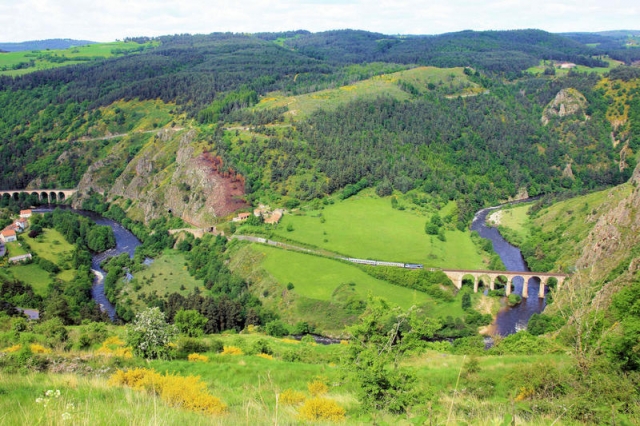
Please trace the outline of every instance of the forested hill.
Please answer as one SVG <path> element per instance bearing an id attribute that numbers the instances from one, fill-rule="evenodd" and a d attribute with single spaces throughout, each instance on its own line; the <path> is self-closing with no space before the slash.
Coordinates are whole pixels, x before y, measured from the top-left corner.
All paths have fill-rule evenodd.
<path id="1" fill-rule="evenodd" d="M 244 205 L 241 199 L 293 205 L 345 190 L 345 196 L 366 186 L 378 186 L 380 193 L 417 191 L 441 202 L 458 199 L 461 227 L 475 208 L 513 197 L 525 189 L 530 195 L 561 191 L 590 189 L 624 182 L 635 164 L 637 143 L 626 128 L 637 122 L 635 91 L 605 91 L 597 86 L 600 78 L 590 66 L 610 66 L 599 57 L 600 51 L 574 40 L 537 30 L 464 32 L 432 36 L 399 37 L 352 30 L 312 33 L 302 31 L 253 35 L 227 34 L 159 36 L 153 47 L 120 57 L 0 79 L 0 188 L 75 187 L 82 181 L 85 189 L 103 193 L 109 198 L 130 198 L 147 219 L 171 210 L 190 214 L 204 206 L 227 204 L 198 217 L 211 217 Z M 185 182 L 194 166 L 217 183 L 200 188 L 199 181 Z M 637 78 L 636 67 L 611 72 L 611 78 Z M 525 70 L 544 61 L 549 73 L 534 76 Z M 580 72 L 559 70 L 563 60 L 583 64 Z M 300 99 L 314 107 L 302 115 L 293 107 Z M 276 107 L 264 107 L 265 100 L 279 96 L 287 99 Z M 220 185 L 230 190 L 223 196 L 214 195 Z M 156 136 L 151 134 L 160 127 L 171 132 Z"/>
<path id="2" fill-rule="evenodd" d="M 309 34 L 297 34 L 284 40 L 284 45 L 308 56 L 336 63 L 356 63 L 377 61 L 429 65 L 444 67 L 471 66 L 489 71 L 502 72 L 517 72 L 537 64 L 540 59 L 565 60 L 589 66 L 606 66 L 604 62 L 590 57 L 598 51 L 572 39 L 537 30 L 495 31 L 467 31 L 431 36 L 390 36 L 362 31 L 344 30 Z"/>
<path id="3" fill-rule="evenodd" d="M 14 52 L 34 50 L 61 49 L 66 49 L 71 47 L 82 46 L 97 43 L 93 41 L 66 39 L 48 39 L 46 40 L 39 40 L 11 43 L 0 43 L 0 50 L 8 52 Z"/>

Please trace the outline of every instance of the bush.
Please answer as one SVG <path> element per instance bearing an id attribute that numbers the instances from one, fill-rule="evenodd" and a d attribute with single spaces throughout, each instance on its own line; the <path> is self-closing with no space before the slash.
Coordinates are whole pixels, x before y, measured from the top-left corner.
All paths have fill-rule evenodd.
<path id="1" fill-rule="evenodd" d="M 253 343 L 251 349 L 252 353 L 257 354 L 262 354 L 273 355 L 273 349 L 272 349 L 270 344 L 269 343 L 266 339 L 259 339 Z"/>
<path id="2" fill-rule="evenodd" d="M 280 404 L 287 405 L 296 405 L 300 404 L 304 402 L 306 398 L 302 392 L 296 391 L 289 389 L 285 389 L 280 395 L 278 400 Z"/>
<path id="3" fill-rule="evenodd" d="M 283 337 L 289 334 L 289 330 L 286 324 L 279 320 L 273 320 L 275 321 L 268 322 L 265 326 L 265 331 L 268 335 L 276 337 Z"/>
<path id="4" fill-rule="evenodd" d="M 306 401 L 299 411 L 299 419 L 307 421 L 327 421 L 340 422 L 344 420 L 345 416 L 345 409 L 341 407 L 333 400 L 326 398 L 313 398 Z"/>
<path id="5" fill-rule="evenodd" d="M 180 359 L 186 359 L 189 354 L 196 353 L 201 353 L 210 351 L 210 346 L 206 342 L 202 340 L 189 337 L 180 337 L 177 342 L 177 346 L 176 357 Z M 220 351 L 222 350 L 222 346 L 220 346 Z"/>
<path id="6" fill-rule="evenodd" d="M 179 333 L 175 326 L 166 323 L 164 313 L 156 307 L 147 309 L 137 314 L 133 323 L 127 326 L 127 344 L 131 346 L 135 355 L 149 359 L 169 357 L 169 349 L 168 345 L 174 337 Z"/>

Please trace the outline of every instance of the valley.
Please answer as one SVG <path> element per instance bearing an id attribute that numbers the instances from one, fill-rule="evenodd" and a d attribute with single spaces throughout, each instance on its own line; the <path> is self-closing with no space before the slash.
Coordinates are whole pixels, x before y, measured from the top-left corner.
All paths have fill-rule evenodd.
<path id="1" fill-rule="evenodd" d="M 0 228 L 16 230 L 0 262 L 0 409 L 6 424 L 73 421 L 78 424 L 178 423 L 209 424 L 448 424 L 637 424 L 638 413 L 638 255 L 640 72 L 619 38 L 611 36 L 606 48 L 583 43 L 585 35 L 559 35 L 537 30 L 470 32 L 407 38 L 347 30 L 318 33 L 176 35 L 78 47 L 68 51 L 0 53 L 0 104 L 0 191 Z M 514 271 L 554 274 L 538 299 L 538 283 L 510 280 Z M 509 255 L 503 248 L 504 241 L 485 237 L 495 231 L 515 247 Z M 33 211 L 26 228 L 15 228 L 25 210 Z M 476 213 L 493 206 L 484 229 Z M 37 312 L 38 320 L 24 319 L 16 308 Z M 487 273 L 452 275 L 449 270 L 494 271 Z M 28 254 L 32 257 L 15 264 L 10 258 Z M 403 265 L 370 265 L 375 260 Z M 14 65 L 32 57 L 29 67 Z"/>

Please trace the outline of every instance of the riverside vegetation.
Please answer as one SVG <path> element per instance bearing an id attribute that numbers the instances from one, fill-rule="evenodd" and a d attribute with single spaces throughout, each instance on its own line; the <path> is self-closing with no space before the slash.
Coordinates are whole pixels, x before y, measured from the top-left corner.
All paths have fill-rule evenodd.
<path id="1" fill-rule="evenodd" d="M 42 423 L 107 424 L 155 423 L 232 424 L 346 423 L 351 424 L 603 424 L 638 424 L 638 394 L 637 237 L 639 104 L 637 50 L 622 48 L 623 40 L 609 35 L 597 49 L 583 44 L 585 35 L 553 35 L 541 31 L 467 32 L 431 37 L 397 37 L 350 30 L 320 33 L 180 35 L 127 41 L 138 45 L 135 54 L 0 78 L 0 188 L 79 188 L 73 204 L 117 221 L 142 240 L 133 258 L 123 255 L 105 260 L 105 294 L 115 306 L 119 322 L 112 324 L 91 299 L 91 255 L 114 246 L 112 233 L 71 212 L 59 210 L 30 218 L 32 235 L 21 234 L 18 241 L 35 255 L 32 263 L 0 268 L 0 405 L 6 424 Z M 442 272 L 347 264 L 335 255 L 470 269 L 504 269 L 491 246 L 467 230 L 475 210 L 507 200 L 541 195 L 534 205 L 504 210 L 500 230 L 520 246 L 532 269 L 574 273 L 561 289 L 551 289 L 548 309 L 532 318 L 527 331 L 495 339 L 488 351 L 478 329 L 489 324 L 501 305 L 500 291 L 474 294 L 468 282 L 458 291 Z M 0 198 L 0 225 L 7 225 L 19 210 L 41 203 L 35 195 Z M 231 222 L 235 213 L 262 205 L 287 211 L 279 225 L 252 215 L 244 222 Z M 259 236 L 289 244 L 288 249 L 226 238 L 233 234 Z M 223 230 L 226 236 L 168 231 L 191 227 Z M 551 72 L 568 60 L 594 72 Z M 15 307 L 38 309 L 40 321 L 25 321 Z M 334 337 L 334 345 L 317 345 L 312 333 Z M 545 69 L 540 75 L 529 70 L 542 63 Z"/>

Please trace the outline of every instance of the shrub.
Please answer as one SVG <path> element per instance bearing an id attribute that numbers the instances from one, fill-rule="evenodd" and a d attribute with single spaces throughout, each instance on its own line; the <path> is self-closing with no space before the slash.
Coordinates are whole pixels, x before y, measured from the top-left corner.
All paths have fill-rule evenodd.
<path id="1" fill-rule="evenodd" d="M 176 357 L 182 359 L 187 358 L 189 354 L 195 353 L 199 353 L 208 352 L 210 349 L 210 347 L 205 341 L 193 338 L 187 337 L 180 337 L 177 342 L 177 346 Z M 223 349 L 221 344 L 220 348 L 219 352 Z"/>
<path id="2" fill-rule="evenodd" d="M 333 400 L 326 398 L 313 398 L 305 401 L 304 405 L 299 409 L 299 419 L 307 421 L 327 421 L 340 422 L 344 420 L 345 416 L 345 409 L 341 407 Z"/>
<path id="3" fill-rule="evenodd" d="M 233 346 L 224 346 L 223 350 L 222 355 L 243 355 L 243 351 L 239 347 Z"/>
<path id="4" fill-rule="evenodd" d="M 132 358 L 133 354 L 131 348 L 125 346 L 125 342 L 116 336 L 113 336 L 108 338 L 103 342 L 101 346 L 96 352 L 98 355 L 110 357 L 114 356 L 117 357 L 127 358 Z"/>
<path id="5" fill-rule="evenodd" d="M 195 310 L 184 310 L 180 309 L 174 316 L 174 323 L 180 332 L 190 337 L 198 337 L 202 335 L 208 320 L 204 315 Z"/>
<path id="6" fill-rule="evenodd" d="M 273 349 L 272 349 L 270 344 L 269 343 L 266 339 L 260 339 L 256 341 L 253 344 L 251 349 L 253 353 L 258 354 L 263 354 L 272 355 L 273 353 Z"/>
<path id="7" fill-rule="evenodd" d="M 279 403 L 285 405 L 296 405 L 300 404 L 304 402 L 306 398 L 302 392 L 296 391 L 290 389 L 286 389 L 280 394 L 279 399 Z"/>
<path id="8" fill-rule="evenodd" d="M 52 352 L 51 349 L 46 348 L 40 344 L 32 343 L 30 347 L 31 352 L 35 354 L 48 354 Z"/>
<path id="9" fill-rule="evenodd" d="M 282 321 L 278 320 L 268 322 L 265 326 L 265 331 L 268 335 L 276 337 L 282 337 L 288 335 L 289 333 L 288 327 Z"/>
<path id="10" fill-rule="evenodd" d="M 308 389 L 310 394 L 315 397 L 321 396 L 327 393 L 328 393 L 328 387 L 325 382 L 326 381 L 319 379 L 317 379 L 312 382 L 308 383 Z"/>
<path id="11" fill-rule="evenodd" d="M 273 360 L 273 356 L 268 354 L 262 353 L 258 353 L 256 356 L 266 359 L 271 360 Z"/>
<path id="12" fill-rule="evenodd" d="M 199 377 L 193 376 L 182 377 L 182 376 L 166 374 L 163 376 L 151 369 L 137 368 L 126 371 L 119 370 L 107 381 L 111 385 L 127 386 L 140 391 L 144 391 L 153 395 L 159 395 L 164 402 L 173 407 L 181 407 L 193 411 L 214 415 L 226 414 L 227 406 L 221 400 L 209 394 L 205 383 L 201 381 Z"/>
<path id="13" fill-rule="evenodd" d="M 164 313 L 156 307 L 147 309 L 137 314 L 134 322 L 127 327 L 127 342 L 133 349 L 134 355 L 150 359 L 157 358 L 168 358 L 169 354 L 169 349 L 168 344 L 177 334 L 177 330 L 175 326 L 166 323 Z"/>
<path id="14" fill-rule="evenodd" d="M 188 361 L 193 362 L 208 362 L 208 360 L 209 360 L 207 356 L 201 355 L 197 353 L 193 353 L 188 355 Z"/>

